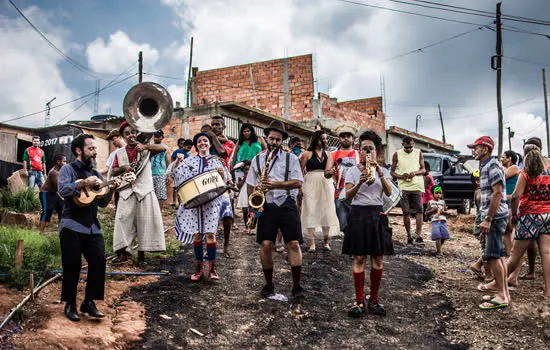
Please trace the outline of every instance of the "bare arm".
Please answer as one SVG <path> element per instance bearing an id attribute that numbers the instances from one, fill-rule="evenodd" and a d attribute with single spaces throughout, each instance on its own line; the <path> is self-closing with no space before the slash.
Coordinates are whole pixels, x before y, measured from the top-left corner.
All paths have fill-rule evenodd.
<path id="1" fill-rule="evenodd" d="M 249 184 L 247 184 L 247 194 L 250 198 L 250 196 L 254 191 L 254 186 L 253 186 Z"/>
<path id="2" fill-rule="evenodd" d="M 289 180 L 287 181 L 279 181 L 281 182 L 270 181 L 271 184 L 271 188 L 275 188 L 279 189 L 290 190 L 300 188 L 302 184 L 302 181 L 298 180 Z"/>
<path id="3" fill-rule="evenodd" d="M 233 155 L 230 160 L 230 164 L 229 165 L 230 171 L 233 171 L 233 169 L 235 165 L 238 152 L 240 148 L 240 144 L 238 143 L 237 142 L 233 151 Z"/>
<path id="4" fill-rule="evenodd" d="M 386 196 L 391 196 L 392 192 L 392 187 L 389 180 L 385 178 L 381 172 L 378 173 L 383 187 L 383 191 Z"/>
<path id="5" fill-rule="evenodd" d="M 511 209 L 512 217 L 516 216 L 517 211 L 519 206 L 520 198 L 524 192 L 527 186 L 527 182 L 524 176 L 519 176 L 515 189 L 512 195 L 511 196 Z"/>
<path id="6" fill-rule="evenodd" d="M 335 174 L 334 162 L 332 156 L 327 152 L 324 153 L 327 155 L 327 161 L 324 173 L 325 178 L 329 179 L 330 178 Z"/>
<path id="7" fill-rule="evenodd" d="M 351 201 L 356 195 L 359 189 L 363 183 L 363 181 L 361 181 L 356 184 L 350 183 L 346 183 L 345 188 L 346 186 L 346 192 L 345 194 L 346 200 Z"/>
<path id="8" fill-rule="evenodd" d="M 161 144 L 146 144 L 148 145 L 143 145 L 143 149 L 147 150 L 150 152 L 150 156 L 154 156 L 167 150 L 166 146 L 165 146 Z M 138 152 L 141 152 L 139 145 L 135 147 L 138 149 Z"/>
<path id="9" fill-rule="evenodd" d="M 166 168 L 168 168 L 168 167 L 171 162 L 171 157 L 168 151 L 166 151 L 165 158 Z"/>
<path id="10" fill-rule="evenodd" d="M 209 132 L 209 136 L 210 134 L 212 139 L 212 144 L 214 147 L 217 153 L 220 157 L 224 157 L 227 156 L 227 153 L 217 136 L 212 132 Z"/>
<path id="11" fill-rule="evenodd" d="M 117 176 L 121 174 L 130 170 L 130 166 L 128 165 L 125 166 L 115 167 L 112 168 L 111 173 L 112 177 Z"/>
<path id="12" fill-rule="evenodd" d="M 392 176 L 393 177 L 397 179 L 404 179 L 404 176 L 400 175 L 396 173 L 396 169 L 398 160 L 397 152 L 396 154 L 395 152 L 392 158 L 392 163 L 391 167 L 390 172 Z"/>
<path id="13" fill-rule="evenodd" d="M 303 153 L 302 153 L 299 158 L 300 164 L 300 168 L 304 171 L 307 162 L 311 157 L 313 152 L 307 151 Z"/>
<path id="14" fill-rule="evenodd" d="M 264 138 L 260 136 L 259 135 L 258 140 L 262 148 L 262 150 L 266 150 L 267 149 L 267 145 Z"/>

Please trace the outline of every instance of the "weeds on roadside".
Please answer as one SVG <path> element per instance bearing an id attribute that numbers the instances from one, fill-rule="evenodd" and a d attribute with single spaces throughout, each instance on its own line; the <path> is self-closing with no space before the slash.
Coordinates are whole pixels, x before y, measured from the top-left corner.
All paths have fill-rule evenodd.
<path id="1" fill-rule="evenodd" d="M 3 210 L 11 210 L 17 212 L 26 213 L 41 209 L 40 208 L 40 201 L 38 197 L 38 193 L 31 189 L 27 188 L 11 194 L 10 190 L 0 190 L 0 207 Z"/>

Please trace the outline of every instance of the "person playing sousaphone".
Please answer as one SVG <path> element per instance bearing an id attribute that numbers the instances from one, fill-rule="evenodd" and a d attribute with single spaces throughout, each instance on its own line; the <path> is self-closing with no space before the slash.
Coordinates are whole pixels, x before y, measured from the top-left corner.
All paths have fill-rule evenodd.
<path id="1" fill-rule="evenodd" d="M 145 252 L 156 252 L 165 250 L 165 240 L 161 210 L 154 191 L 150 157 L 165 151 L 166 147 L 161 144 L 142 144 L 137 141 L 138 131 L 125 120 L 120 126 L 119 131 L 128 146 L 117 150 L 112 167 L 112 175 L 116 176 L 126 172 L 133 171 L 132 164 L 142 163 L 136 171 L 136 180 L 134 184 L 120 191 L 120 198 L 116 212 L 113 242 L 113 251 L 117 252 L 118 257 L 112 262 L 119 263 L 126 261 L 132 252 L 131 246 L 133 239 L 137 237 L 138 245 L 138 265 L 145 264 Z"/>
<path id="2" fill-rule="evenodd" d="M 196 271 L 191 277 L 191 281 L 198 281 L 204 277 L 204 260 L 203 243 L 206 238 L 207 255 L 209 262 L 209 270 L 208 277 L 212 280 L 218 280 L 219 276 L 215 267 L 217 243 L 215 234 L 217 230 L 220 215 L 221 201 L 220 196 L 195 208 L 186 209 L 184 206 L 185 203 L 181 203 L 178 209 L 175 220 L 175 228 L 178 241 L 188 244 L 193 243 L 196 260 Z M 224 180 L 227 181 L 227 175 L 225 171 L 223 162 L 210 154 L 210 149 L 212 142 L 211 136 L 205 132 L 200 132 L 194 136 L 193 143 L 199 155 L 190 157 L 184 160 L 183 155 L 178 154 L 177 158 L 169 171 L 174 178 L 175 186 L 178 187 L 188 180 L 200 174 L 208 171 L 217 170 Z"/>

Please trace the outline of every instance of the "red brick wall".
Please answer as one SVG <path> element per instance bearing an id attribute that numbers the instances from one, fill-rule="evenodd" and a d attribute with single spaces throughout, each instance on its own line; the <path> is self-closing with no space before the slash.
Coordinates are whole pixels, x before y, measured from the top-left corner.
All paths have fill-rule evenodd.
<path id="1" fill-rule="evenodd" d="M 382 96 L 377 96 L 379 97 L 368 98 L 355 100 L 338 102 L 338 105 L 351 109 L 367 113 L 372 115 L 375 114 L 375 110 L 378 113 L 383 111 L 382 100 Z"/>
<path id="2" fill-rule="evenodd" d="M 385 117 L 380 104 L 380 109 L 377 109 L 377 114 L 375 117 L 373 110 L 374 103 L 367 103 L 366 100 L 371 100 L 375 101 L 379 99 L 381 105 L 381 97 L 347 102 L 338 102 L 327 95 L 319 92 L 319 99 L 322 106 L 322 113 L 323 117 L 335 119 L 351 123 L 356 125 L 361 128 L 369 128 L 381 134 L 385 134 L 385 128 L 384 121 Z"/>
<path id="3" fill-rule="evenodd" d="M 242 103 L 279 116 L 283 116 L 284 110 L 284 94 L 283 90 L 284 64 L 284 59 L 273 60 L 204 71 L 194 70 L 194 76 L 192 84 L 193 106 L 218 102 L 226 102 L 233 101 Z M 288 58 L 289 115 L 292 120 L 298 121 L 312 118 L 312 100 L 314 96 L 312 61 L 312 54 Z M 254 92 L 250 75 L 250 65 L 251 67 L 256 91 L 257 107 L 254 101 Z"/>

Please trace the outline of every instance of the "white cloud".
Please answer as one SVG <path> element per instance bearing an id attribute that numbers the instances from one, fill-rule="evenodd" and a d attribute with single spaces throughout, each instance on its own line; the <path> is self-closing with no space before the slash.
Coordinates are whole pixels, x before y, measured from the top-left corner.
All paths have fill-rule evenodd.
<path id="1" fill-rule="evenodd" d="M 175 106 L 177 101 L 181 103 L 181 107 L 185 107 L 186 101 L 186 90 L 185 86 L 181 85 L 175 85 L 173 84 L 166 87 L 172 98 Z"/>
<path id="2" fill-rule="evenodd" d="M 133 62 L 137 61 L 139 51 L 143 51 L 144 71 L 148 70 L 155 66 L 159 58 L 159 51 L 147 43 L 139 44 L 131 40 L 125 32 L 120 30 L 110 35 L 107 42 L 100 38 L 98 38 L 87 45 L 86 52 L 89 66 L 96 72 L 110 74 L 119 74 L 128 68 Z"/>
<path id="3" fill-rule="evenodd" d="M 8 48 L 2 52 L 2 63 L 0 67 L 0 114 L 0 122 L 44 109 L 47 101 L 56 97 L 52 107 L 75 98 L 77 94 L 66 86 L 58 66 L 62 59 L 36 32 L 32 30 L 26 22 L 19 18 L 11 19 L 0 16 L 0 47 Z M 22 10 L 30 20 L 37 25 L 56 46 L 67 53 L 78 45 L 68 42 L 65 38 L 67 29 L 53 26 L 49 21 L 51 14 L 41 11 L 37 6 Z M 51 110 L 50 125 L 60 120 L 76 108 L 83 101 L 80 101 Z M 9 123 L 32 127 L 44 127 L 44 114 L 40 113 L 34 116 L 20 119 Z M 90 115 L 89 110 L 86 105 L 70 116 L 67 120 L 88 119 Z"/>

